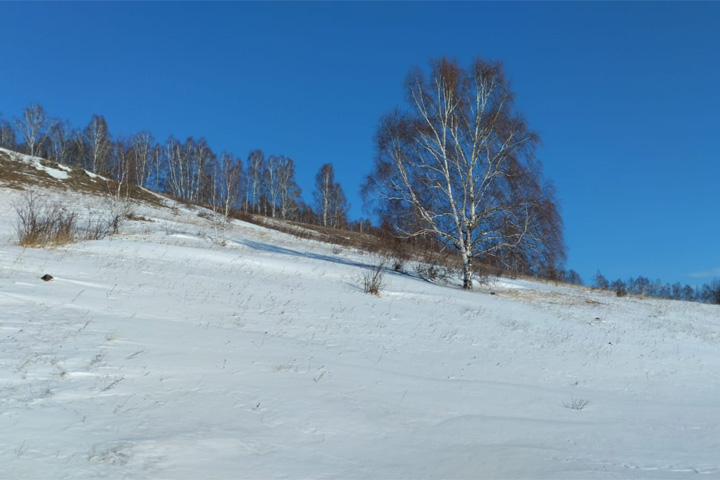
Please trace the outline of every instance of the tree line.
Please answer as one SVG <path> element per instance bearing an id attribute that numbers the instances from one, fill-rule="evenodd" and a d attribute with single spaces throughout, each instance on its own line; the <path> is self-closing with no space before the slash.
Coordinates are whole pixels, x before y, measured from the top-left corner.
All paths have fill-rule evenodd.
<path id="1" fill-rule="evenodd" d="M 522 273 L 554 271 L 566 260 L 561 218 L 552 183 L 543 178 L 541 165 L 534 156 L 540 138 L 514 108 L 514 96 L 500 64 L 477 59 L 466 69 L 446 57 L 430 62 L 429 76 L 420 68 L 411 70 L 405 84 L 408 106 L 381 117 L 375 139 L 376 153 L 374 168 L 362 187 L 363 202 L 379 219 L 384 232 L 418 246 L 446 249 L 462 260 L 463 288 L 472 289 L 476 263 Z M 67 121 L 49 120 L 41 106 L 33 103 L 11 122 L 0 121 L 0 142 L 3 146 L 78 167 L 117 180 L 119 188 L 135 185 L 163 192 L 191 202 L 208 204 L 227 215 L 232 209 L 329 227 L 366 229 L 369 221 L 347 222 L 348 200 L 329 162 L 318 170 L 311 205 L 304 202 L 295 179 L 296 162 L 283 155 L 265 155 L 260 149 L 250 152 L 245 160 L 227 151 L 215 153 L 204 138 L 169 139 L 158 143 L 148 130 L 123 138 L 112 138 L 105 117 L 95 114 L 83 129 L 75 129 Z"/>
<path id="2" fill-rule="evenodd" d="M 157 142 L 151 132 L 145 130 L 123 138 L 116 138 L 111 133 L 106 120 L 102 115 L 93 115 L 85 128 L 73 128 L 69 122 L 48 117 L 42 105 L 32 104 L 24 109 L 21 115 L 10 120 L 0 118 L 0 147 L 51 160 L 64 165 L 81 167 L 88 171 L 117 181 L 118 190 L 135 186 L 169 194 L 185 201 L 208 205 L 227 216 L 234 210 L 335 228 L 348 228 L 356 225 L 348 221 L 349 202 L 341 186 L 336 180 L 332 163 L 323 164 L 316 176 L 313 204 L 308 204 L 302 199 L 301 190 L 295 179 L 296 164 L 292 158 L 284 155 L 267 155 L 260 150 L 251 150 L 244 163 L 238 155 L 225 151 L 216 154 L 204 137 L 189 137 L 183 140 L 171 136 L 163 142 Z"/>
<path id="3" fill-rule="evenodd" d="M 533 272 L 534 276 L 573 285 L 586 285 L 594 288 L 613 292 L 618 296 L 634 295 L 653 298 L 694 302 L 720 305 L 720 280 L 714 280 L 696 287 L 678 282 L 671 284 L 658 279 L 652 280 L 642 275 L 625 280 L 619 279 L 610 281 L 598 270 L 588 283 L 584 282 L 579 273 L 572 269 L 567 270 L 560 269 Z"/>
<path id="4" fill-rule="evenodd" d="M 613 291 L 619 296 L 630 294 L 648 297 L 716 304 L 720 305 L 720 279 L 695 287 L 687 284 L 683 285 L 678 282 L 671 284 L 658 279 L 653 281 L 644 276 L 632 277 L 625 281 L 618 279 L 610 282 L 599 270 L 593 278 L 593 287 Z"/>
<path id="5" fill-rule="evenodd" d="M 406 105 L 381 116 L 374 140 L 375 154 L 373 167 L 360 189 L 366 209 L 378 217 L 381 232 L 416 248 L 448 251 L 462 262 L 463 289 L 473 289 L 473 275 L 488 268 L 582 285 L 579 273 L 563 269 L 567 251 L 563 236 L 563 223 L 553 184 L 545 178 L 535 154 L 541 139 L 515 107 L 515 95 L 500 63 L 477 58 L 464 68 L 455 60 L 443 57 L 429 62 L 429 69 L 413 68 L 405 80 Z M 371 229 L 370 220 L 348 221 L 349 204 L 331 163 L 324 164 L 317 173 L 311 204 L 305 203 L 295 179 L 296 163 L 289 157 L 252 150 L 244 160 L 228 151 L 214 152 L 203 137 L 173 138 L 158 143 L 148 130 L 123 138 L 113 138 L 103 116 L 93 115 L 85 128 L 75 129 L 66 121 L 48 119 L 42 107 L 33 103 L 11 122 L 0 117 L 0 146 L 71 165 L 117 180 L 119 188 L 137 185 L 188 201 L 208 205 L 227 216 L 234 210 L 334 228 Z M 651 282 L 643 277 L 610 283 L 598 272 L 595 287 L 615 290 L 620 295 L 631 293 L 656 297 L 720 303 L 720 282 L 697 288 Z"/>

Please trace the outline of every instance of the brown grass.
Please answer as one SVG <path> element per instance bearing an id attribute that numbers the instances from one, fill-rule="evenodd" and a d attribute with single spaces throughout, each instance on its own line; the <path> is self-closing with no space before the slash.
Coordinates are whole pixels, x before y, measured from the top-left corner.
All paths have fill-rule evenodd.
<path id="1" fill-rule="evenodd" d="M 41 187 L 80 192 L 100 196 L 115 195 L 118 191 L 118 182 L 99 176 L 93 176 L 82 168 L 69 166 L 63 166 L 63 170 L 67 172 L 69 178 L 61 180 L 53 177 L 43 170 L 36 169 L 33 165 L 14 159 L 7 152 L 0 152 L 0 185 L 19 190 L 28 190 L 34 187 Z M 121 197 L 145 202 L 157 206 L 164 206 L 160 196 L 137 186 L 123 186 L 120 190 Z M 40 163 L 47 168 L 60 169 L 59 164 L 52 161 L 42 159 Z"/>
<path id="2" fill-rule="evenodd" d="M 23 197 L 14 207 L 17 215 L 16 231 L 19 245 L 26 247 L 49 246 L 55 246 L 70 243 L 75 240 L 77 228 L 77 215 L 74 211 L 68 210 L 55 203 L 51 203 L 41 197 L 30 192 Z"/>

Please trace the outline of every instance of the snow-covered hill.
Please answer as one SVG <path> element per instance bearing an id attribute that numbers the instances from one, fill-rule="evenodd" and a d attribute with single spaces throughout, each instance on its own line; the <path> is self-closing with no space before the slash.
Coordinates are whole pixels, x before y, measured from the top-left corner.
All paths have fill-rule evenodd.
<path id="1" fill-rule="evenodd" d="M 720 478 L 720 309 L 714 306 L 613 296 L 606 292 L 503 279 L 472 292 L 419 279 L 410 264 L 405 273 L 387 272 L 385 289 L 379 298 L 362 293 L 361 275 L 380 261 L 374 257 L 235 221 L 223 233 L 208 212 L 167 202 L 165 206 L 132 205 L 135 220 L 126 222 L 116 236 L 49 249 L 24 249 L 15 245 L 13 204 L 22 200 L 23 192 L 5 185 L 0 187 L 0 477 L 9 479 L 142 478 L 549 478 Z M 106 202 L 87 194 L 36 186 L 38 192 L 83 212 L 101 210 Z M 46 272 L 55 278 L 48 283 L 39 279 Z"/>

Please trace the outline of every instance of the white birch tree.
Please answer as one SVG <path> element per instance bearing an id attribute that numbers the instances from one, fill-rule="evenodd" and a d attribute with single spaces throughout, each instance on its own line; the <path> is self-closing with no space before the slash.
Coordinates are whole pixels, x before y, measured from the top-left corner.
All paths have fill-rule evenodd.
<path id="1" fill-rule="evenodd" d="M 347 214 L 348 206 L 346 197 L 342 188 L 339 183 L 335 182 L 335 174 L 333 165 L 328 163 L 322 165 L 317 175 L 316 174 L 314 197 L 320 222 L 324 226 L 335 228 L 343 227 L 347 222 Z"/>
<path id="2" fill-rule="evenodd" d="M 524 254 L 560 258 L 564 253 L 560 221 L 551 191 L 546 189 L 533 158 L 539 138 L 514 109 L 514 97 L 505 78 L 501 65 L 476 59 L 466 71 L 454 61 L 444 58 L 430 62 L 429 77 L 420 69 L 412 70 L 405 83 L 408 108 L 384 116 L 376 135 L 377 154 L 373 173 L 367 177 L 363 190 L 365 200 L 376 203 L 379 211 L 396 206 L 416 217 L 412 231 L 397 225 L 397 234 L 407 237 L 430 235 L 459 251 L 463 266 L 463 288 L 472 289 L 472 261 L 477 258 L 493 258 L 503 262 Z M 542 237 L 547 234 L 555 235 L 552 239 Z"/>
<path id="3" fill-rule="evenodd" d="M 268 205 L 270 209 L 270 215 L 274 218 L 289 219 L 296 209 L 296 203 L 297 199 L 300 195 L 300 190 L 295 181 L 295 166 L 293 160 L 283 155 L 270 155 L 265 165 L 265 169 L 264 182 Z"/>
<path id="4" fill-rule="evenodd" d="M 134 173 L 135 153 L 132 141 L 127 139 L 120 139 L 111 142 L 110 157 L 108 168 L 112 176 L 116 181 L 116 189 L 113 193 L 114 199 L 118 200 L 123 199 L 127 201 L 130 196 L 130 188 L 131 178 Z"/>
<path id="5" fill-rule="evenodd" d="M 83 141 L 85 146 L 84 150 L 87 157 L 86 162 L 86 167 L 94 173 L 107 176 L 108 172 L 111 150 L 111 138 L 106 121 L 103 116 L 93 115 L 89 123 L 83 131 Z"/>
<path id="6" fill-rule="evenodd" d="M 280 217 L 283 219 L 294 219 L 297 212 L 297 205 L 298 199 L 301 195 L 301 191 L 295 180 L 295 166 L 294 162 L 291 158 L 282 156 L 279 161 L 277 178 L 279 193 L 279 199 Z"/>
<path id="7" fill-rule="evenodd" d="M 130 141 L 132 145 L 135 158 L 134 164 L 135 168 L 133 182 L 140 186 L 146 187 L 150 176 L 152 172 L 154 142 L 154 138 L 150 132 L 146 131 L 142 131 L 131 137 Z"/>
<path id="8" fill-rule="evenodd" d="M 245 210 L 259 213 L 261 196 L 262 172 L 264 171 L 265 157 L 261 150 L 254 150 L 248 155 L 246 173 L 246 205 Z"/>
<path id="9" fill-rule="evenodd" d="M 59 163 L 68 165 L 73 163 L 71 156 L 74 150 L 74 138 L 77 134 L 71 130 L 69 122 L 57 120 L 52 123 L 48 133 L 49 143 L 49 156 L 55 161 Z"/>
<path id="10" fill-rule="evenodd" d="M 16 138 L 14 130 L 11 124 L 6 120 L 0 118 L 0 147 L 10 149 L 16 148 Z"/>
<path id="11" fill-rule="evenodd" d="M 343 228 L 347 226 L 347 214 L 349 207 L 346 196 L 340 184 L 336 182 L 331 189 L 330 214 L 330 225 L 334 228 Z"/>
<path id="12" fill-rule="evenodd" d="M 263 178 L 270 210 L 270 215 L 272 218 L 276 218 L 276 208 L 280 195 L 280 188 L 278 180 L 278 174 L 282 160 L 280 156 L 270 155 L 266 161 Z"/>
<path id="13" fill-rule="evenodd" d="M 236 208 L 242 197 L 242 183 L 243 168 L 241 158 L 236 158 L 230 153 L 223 151 L 216 165 L 213 180 L 215 185 L 212 204 L 214 210 L 222 214 L 227 221 L 231 211 Z"/>
<path id="14" fill-rule="evenodd" d="M 171 137 L 166 143 L 164 149 L 164 155 L 167 167 L 166 182 L 170 193 L 177 197 L 196 202 L 209 200 L 212 193 L 212 174 L 211 169 L 216 157 L 203 137 L 198 140 L 188 137 L 183 144 Z"/>
<path id="15" fill-rule="evenodd" d="M 31 156 L 35 156 L 39 154 L 39 150 L 46 138 L 48 122 L 43 107 L 37 104 L 31 104 L 23 110 L 23 114 L 21 118 L 14 118 L 14 123 L 17 131 L 24 142 L 27 153 Z"/>
<path id="16" fill-rule="evenodd" d="M 334 180 L 334 169 L 331 163 L 327 163 L 322 165 L 316 176 L 315 183 L 315 188 L 314 195 L 317 207 L 317 211 L 320 217 L 323 226 L 328 226 L 330 222 L 331 217 Z"/>

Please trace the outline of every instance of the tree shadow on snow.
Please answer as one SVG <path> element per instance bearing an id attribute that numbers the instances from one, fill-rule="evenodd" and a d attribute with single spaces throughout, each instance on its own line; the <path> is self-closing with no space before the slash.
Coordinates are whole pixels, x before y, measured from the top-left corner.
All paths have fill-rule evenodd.
<path id="1" fill-rule="evenodd" d="M 300 257 L 329 262 L 353 267 L 366 268 L 375 268 L 375 265 L 353 261 L 348 259 L 337 256 L 332 256 L 305 251 L 305 252 L 257 241 L 249 240 L 243 240 L 238 242 L 254 250 Z"/>
<path id="2" fill-rule="evenodd" d="M 306 258 L 342 265 L 364 269 L 374 270 L 378 264 L 360 262 L 337 256 L 333 256 L 305 251 L 300 251 L 267 243 L 244 239 L 236 242 L 254 250 L 266 252 Z M 403 270 L 397 271 L 387 266 L 384 270 L 386 274 L 404 276 L 429 283 L 435 285 L 443 285 L 440 283 L 427 278 L 417 273 Z"/>

